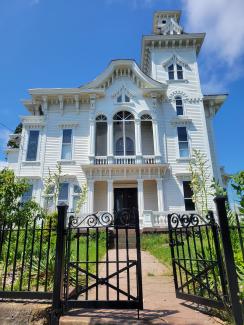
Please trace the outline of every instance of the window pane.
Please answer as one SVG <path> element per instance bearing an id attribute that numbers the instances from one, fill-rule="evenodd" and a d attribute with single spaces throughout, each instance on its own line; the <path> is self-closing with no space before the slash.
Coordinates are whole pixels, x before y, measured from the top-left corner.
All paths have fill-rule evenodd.
<path id="1" fill-rule="evenodd" d="M 125 124 L 125 129 L 126 147 L 126 155 L 134 155 L 135 153 L 134 142 L 135 144 L 135 132 L 134 121 L 126 121 Z"/>
<path id="2" fill-rule="evenodd" d="M 185 204 L 185 210 L 187 211 L 191 211 L 195 210 L 195 205 L 193 201 L 191 200 L 193 199 L 186 199 L 184 200 Z"/>
<path id="3" fill-rule="evenodd" d="M 78 185 L 74 185 L 74 190 L 73 188 L 74 193 L 78 193 L 77 194 L 81 193 L 81 187 Z"/>
<path id="4" fill-rule="evenodd" d="M 191 182 L 189 181 L 183 181 L 183 188 L 184 194 L 184 198 L 191 198 L 193 194 L 193 192 L 190 185 L 191 185 Z"/>
<path id="5" fill-rule="evenodd" d="M 67 183 L 61 183 L 59 189 L 59 195 L 58 200 L 61 201 L 68 201 L 68 192 L 69 184 Z"/>
<path id="6" fill-rule="evenodd" d="M 63 143 L 67 144 L 71 144 L 72 140 L 72 129 L 64 129 L 63 132 Z"/>
<path id="7" fill-rule="evenodd" d="M 173 71 L 169 71 L 168 74 L 169 80 L 174 80 L 174 72 Z"/>
<path id="8" fill-rule="evenodd" d="M 141 121 L 141 141 L 143 145 L 142 146 L 142 154 L 145 155 L 154 155 L 154 148 L 153 135 L 152 122 L 150 121 Z"/>
<path id="9" fill-rule="evenodd" d="M 189 149 L 180 149 L 179 153 L 180 151 L 180 157 L 189 157 Z"/>
<path id="10" fill-rule="evenodd" d="M 130 102 L 130 98 L 126 95 L 125 96 L 125 102 Z"/>
<path id="11" fill-rule="evenodd" d="M 179 79 L 183 79 L 183 71 L 182 66 L 181 66 L 177 64 L 177 78 Z"/>
<path id="12" fill-rule="evenodd" d="M 29 138 L 27 151 L 27 155 L 26 160 L 29 161 L 35 161 L 37 157 L 38 140 L 39 138 L 39 131 L 35 130 L 31 130 L 29 133 Z"/>
<path id="13" fill-rule="evenodd" d="M 33 185 L 31 184 L 28 190 L 22 195 L 22 199 L 20 200 L 24 203 L 27 202 L 32 199 L 33 187 Z"/>
<path id="14" fill-rule="evenodd" d="M 122 95 L 121 95 L 117 98 L 117 102 L 120 103 L 122 102 Z"/>
<path id="15" fill-rule="evenodd" d="M 114 144 L 114 151 L 115 155 L 124 155 L 123 138 L 123 122 L 114 122 L 113 126 Z"/>
<path id="16" fill-rule="evenodd" d="M 187 134 L 186 127 L 177 127 L 178 136 L 178 140 L 181 141 L 187 141 Z"/>
<path id="17" fill-rule="evenodd" d="M 73 199 L 73 210 L 76 211 L 78 202 L 80 198 L 79 196 L 74 196 Z"/>
<path id="18" fill-rule="evenodd" d="M 106 156 L 107 154 L 107 123 L 105 122 L 100 122 L 96 123 L 96 155 L 99 156 Z"/>
<path id="19" fill-rule="evenodd" d="M 183 107 L 181 106 L 176 106 L 176 111 L 177 115 L 183 115 Z"/>
<path id="20" fill-rule="evenodd" d="M 62 150 L 61 159 L 66 160 L 71 160 L 72 156 L 71 144 L 63 144 L 62 146 Z"/>

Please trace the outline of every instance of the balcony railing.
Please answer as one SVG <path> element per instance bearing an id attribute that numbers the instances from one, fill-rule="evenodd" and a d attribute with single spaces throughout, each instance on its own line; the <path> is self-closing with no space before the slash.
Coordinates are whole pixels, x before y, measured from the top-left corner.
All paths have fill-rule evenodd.
<path id="1" fill-rule="evenodd" d="M 124 165 L 129 165 L 142 164 L 151 165 L 162 162 L 160 161 L 162 160 L 156 158 L 154 155 L 145 155 L 141 157 L 131 156 L 115 156 L 111 157 L 103 156 L 95 156 L 94 160 L 92 157 L 91 162 L 91 163 L 97 165 L 105 165 L 109 164 Z"/>

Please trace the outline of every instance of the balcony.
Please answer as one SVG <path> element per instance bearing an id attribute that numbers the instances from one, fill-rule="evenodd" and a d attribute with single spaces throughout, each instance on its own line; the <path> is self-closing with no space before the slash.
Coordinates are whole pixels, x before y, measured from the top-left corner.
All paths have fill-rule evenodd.
<path id="1" fill-rule="evenodd" d="M 105 156 L 100 156 L 90 157 L 90 164 L 99 165 L 144 165 L 142 164 L 149 165 L 153 165 L 162 163 L 161 159 L 162 158 L 154 155 L 150 155 L 138 156 L 132 155 L 134 156 L 109 156 L 111 157 Z"/>

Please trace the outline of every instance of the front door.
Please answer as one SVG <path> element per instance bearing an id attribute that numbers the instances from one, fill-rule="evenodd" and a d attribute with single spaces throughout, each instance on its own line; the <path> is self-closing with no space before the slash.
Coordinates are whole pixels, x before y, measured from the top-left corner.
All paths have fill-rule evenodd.
<path id="1" fill-rule="evenodd" d="M 115 189 L 114 190 L 114 208 L 115 212 L 118 212 L 124 209 L 138 209 L 137 194 L 137 188 L 117 188 Z"/>
<path id="2" fill-rule="evenodd" d="M 132 211 L 138 211 L 137 190 L 137 188 L 118 188 L 114 189 L 114 211 L 115 219 L 116 219 L 116 216 L 121 215 L 121 212 L 125 217 L 125 213 L 128 219 L 134 219 L 135 213 Z M 130 222 L 135 222 L 135 220 L 127 220 L 127 222 L 132 223 Z M 114 222 L 118 222 L 118 220 L 114 220 L 116 221 Z M 138 215 L 137 212 L 136 215 Z"/>

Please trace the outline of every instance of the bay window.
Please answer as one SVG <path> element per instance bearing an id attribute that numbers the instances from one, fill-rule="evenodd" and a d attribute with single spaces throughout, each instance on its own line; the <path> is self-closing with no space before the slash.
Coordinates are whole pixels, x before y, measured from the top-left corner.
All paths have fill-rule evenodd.
<path id="1" fill-rule="evenodd" d="M 185 210 L 188 211 L 194 211 L 195 209 L 195 205 L 192 199 L 193 193 L 191 186 L 190 187 L 191 182 L 189 181 L 183 181 L 183 188 L 184 198 Z"/>
<path id="2" fill-rule="evenodd" d="M 69 193 L 69 183 L 60 183 L 59 187 L 59 191 L 58 200 L 59 203 L 62 202 L 68 203 Z"/>

